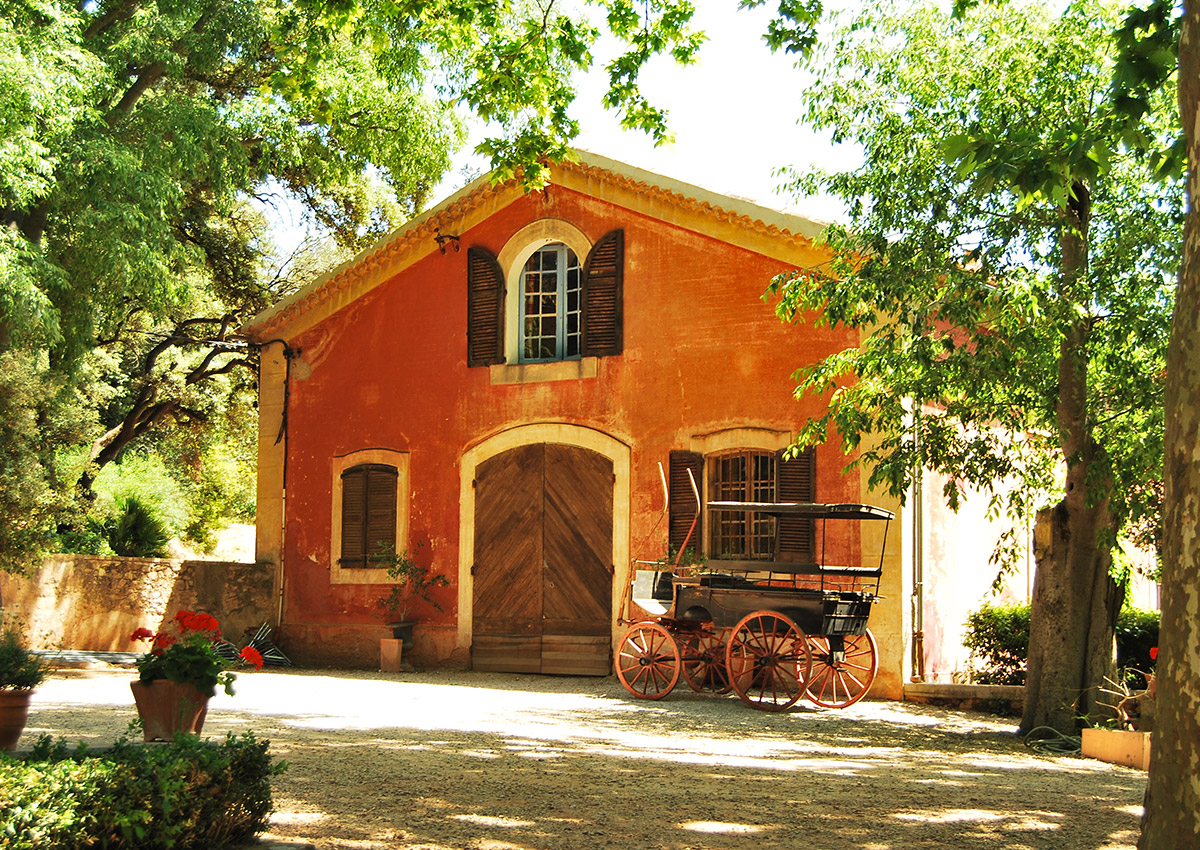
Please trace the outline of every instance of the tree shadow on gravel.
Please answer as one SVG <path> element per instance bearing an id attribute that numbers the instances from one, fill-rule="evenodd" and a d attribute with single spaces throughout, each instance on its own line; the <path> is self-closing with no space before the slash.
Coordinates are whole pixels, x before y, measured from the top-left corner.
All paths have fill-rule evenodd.
<path id="1" fill-rule="evenodd" d="M 320 850 L 587 850 L 610 847 L 674 850 L 760 850 L 764 847 L 871 850 L 979 847 L 1000 850 L 1121 850 L 1135 844 L 1145 774 L 1084 759 L 1041 756 L 1026 749 L 1003 720 L 912 704 L 865 702 L 837 712 L 802 706 L 780 715 L 753 711 L 735 698 L 712 698 L 681 691 L 658 703 L 634 700 L 612 681 L 416 676 L 399 680 L 325 674 L 239 677 L 239 695 L 215 700 L 204 729 L 207 737 L 247 731 L 271 740 L 271 753 L 291 766 L 276 780 L 271 839 L 314 844 Z M 36 703 L 23 745 L 42 733 L 103 747 L 125 732 L 134 714 L 132 705 L 67 703 Z"/>
<path id="2" fill-rule="evenodd" d="M 1123 776 L 1113 781 L 1090 769 L 1006 763 L 990 753 L 924 753 L 918 758 L 872 750 L 789 750 L 752 740 L 723 752 L 716 746 L 703 753 L 685 746 L 648 746 L 638 741 L 564 741 L 397 730 L 365 739 L 341 733 L 284 735 L 273 748 L 292 765 L 279 784 L 280 811 L 273 830 L 277 835 L 311 841 L 324 848 L 404 847 L 569 848 L 611 847 L 704 848 L 818 847 L 825 848 L 978 847 L 1094 848 L 1129 845 L 1135 840 L 1140 783 Z"/>

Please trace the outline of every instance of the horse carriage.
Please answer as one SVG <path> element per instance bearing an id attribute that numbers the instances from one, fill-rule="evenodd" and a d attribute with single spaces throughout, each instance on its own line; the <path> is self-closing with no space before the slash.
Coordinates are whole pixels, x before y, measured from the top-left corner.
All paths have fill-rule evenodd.
<path id="1" fill-rule="evenodd" d="M 877 671 L 877 647 L 867 624 L 872 605 L 878 599 L 883 560 L 882 544 L 878 566 L 834 564 L 825 549 L 829 522 L 884 522 L 884 540 L 893 512 L 866 504 L 768 503 L 713 501 L 705 509 L 804 518 L 820 524 L 820 544 L 811 563 L 713 559 L 701 569 L 637 561 L 620 622 L 625 625 L 630 599 L 652 617 L 632 622 L 621 640 L 616 663 L 618 679 L 637 698 L 660 699 L 668 695 L 682 677 L 694 691 L 722 694 L 732 690 L 753 709 L 784 711 L 803 697 L 822 707 L 847 707 L 865 696 Z"/>

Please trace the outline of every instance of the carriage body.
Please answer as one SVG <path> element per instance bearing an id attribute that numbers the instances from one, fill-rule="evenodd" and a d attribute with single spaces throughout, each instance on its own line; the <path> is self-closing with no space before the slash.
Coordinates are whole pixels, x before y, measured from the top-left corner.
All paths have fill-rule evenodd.
<path id="1" fill-rule="evenodd" d="M 866 695 L 877 666 L 874 638 L 868 630 L 869 613 L 878 596 L 883 554 L 877 565 L 831 565 L 824 546 L 824 523 L 830 520 L 891 522 L 895 515 L 881 508 L 857 504 L 759 503 L 709 502 L 708 509 L 809 517 L 822 521 L 820 563 L 714 560 L 701 572 L 667 570 L 660 564 L 641 564 L 633 583 L 630 598 L 653 617 L 631 625 L 618 654 L 618 676 L 634 696 L 657 699 L 667 695 L 681 675 L 694 689 L 718 692 L 734 689 L 751 707 L 782 711 L 804 695 L 820 706 L 844 707 Z"/>

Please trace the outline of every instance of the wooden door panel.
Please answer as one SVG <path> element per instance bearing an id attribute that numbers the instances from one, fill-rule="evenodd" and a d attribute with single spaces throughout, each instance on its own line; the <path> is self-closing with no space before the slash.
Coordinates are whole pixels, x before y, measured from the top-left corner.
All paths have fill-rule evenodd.
<path id="1" fill-rule="evenodd" d="M 476 477 L 475 547 L 474 566 L 473 629 L 476 634 L 540 635 L 543 608 L 542 589 L 542 528 L 543 452 L 541 446 L 526 446 L 503 453 L 480 464 Z"/>
<path id="2" fill-rule="evenodd" d="M 540 635 L 521 637 L 505 635 L 483 635 L 476 633 L 473 639 L 472 652 L 472 666 L 475 671 L 489 672 L 542 673 L 542 639 Z"/>
<path id="3" fill-rule="evenodd" d="M 476 472 L 476 491 L 472 662 L 475 669 L 505 672 L 536 672 L 572 675 L 606 675 L 611 672 L 612 512 L 613 469 L 610 459 L 589 450 L 561 445 L 534 445 L 516 448 L 481 463 Z"/>
<path id="4" fill-rule="evenodd" d="M 611 635 L 607 633 L 602 636 L 574 636 L 545 634 L 541 640 L 540 673 L 547 674 L 585 676 L 606 676 L 612 673 L 611 652 Z"/>
<path id="5" fill-rule="evenodd" d="M 543 594 L 544 634 L 592 635 L 611 631 L 612 558 L 612 499 L 613 471 L 610 459 L 589 450 L 563 445 L 546 445 L 543 555 L 547 565 Z"/>

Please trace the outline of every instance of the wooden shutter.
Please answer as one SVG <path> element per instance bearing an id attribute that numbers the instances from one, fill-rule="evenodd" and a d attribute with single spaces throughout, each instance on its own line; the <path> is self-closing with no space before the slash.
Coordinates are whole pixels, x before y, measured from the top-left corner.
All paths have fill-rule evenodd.
<path id="1" fill-rule="evenodd" d="M 505 288 L 503 273 L 495 256 L 482 247 L 473 246 L 468 248 L 467 325 L 468 352 L 467 363 L 469 367 L 490 365 L 504 362 Z"/>
<path id="2" fill-rule="evenodd" d="M 623 230 L 618 229 L 610 232 L 596 242 L 588 256 L 583 271 L 581 310 L 582 344 L 581 350 L 582 356 L 608 356 L 620 354 L 623 349 L 623 284 L 624 250 Z"/>
<path id="3" fill-rule="evenodd" d="M 342 516 L 340 565 L 345 568 L 363 568 L 369 566 L 368 556 L 379 551 L 381 543 L 395 547 L 397 470 L 392 466 L 370 464 L 353 467 L 342 472 Z"/>
<path id="4" fill-rule="evenodd" d="M 668 481 L 669 492 L 668 542 L 672 551 L 678 551 L 687 541 L 687 547 L 698 553 L 702 551 L 704 514 L 703 505 L 697 506 L 696 501 L 687 472 L 690 468 L 703 500 L 703 472 L 704 458 L 702 454 L 680 450 L 670 452 Z M 698 509 L 700 514 L 690 538 L 686 538 L 697 513 Z"/>
<path id="5" fill-rule="evenodd" d="M 815 476 L 815 448 L 808 448 L 795 458 L 785 459 L 784 452 L 780 452 L 777 459 L 777 499 L 781 502 L 813 503 L 816 499 Z M 811 563 L 815 558 L 815 524 L 812 518 L 782 516 L 777 519 L 776 532 L 776 560 Z"/>
<path id="6" fill-rule="evenodd" d="M 384 547 L 389 547 L 394 551 L 396 547 L 396 501 L 398 472 L 393 466 L 373 465 L 368 468 L 366 495 L 366 528 L 365 551 L 368 556 L 379 553 Z M 368 559 L 366 566 L 373 566 Z"/>
<path id="7" fill-rule="evenodd" d="M 345 470 L 341 475 L 342 494 L 341 556 L 338 563 L 347 569 L 365 566 L 365 510 L 366 466 L 359 466 Z"/>

